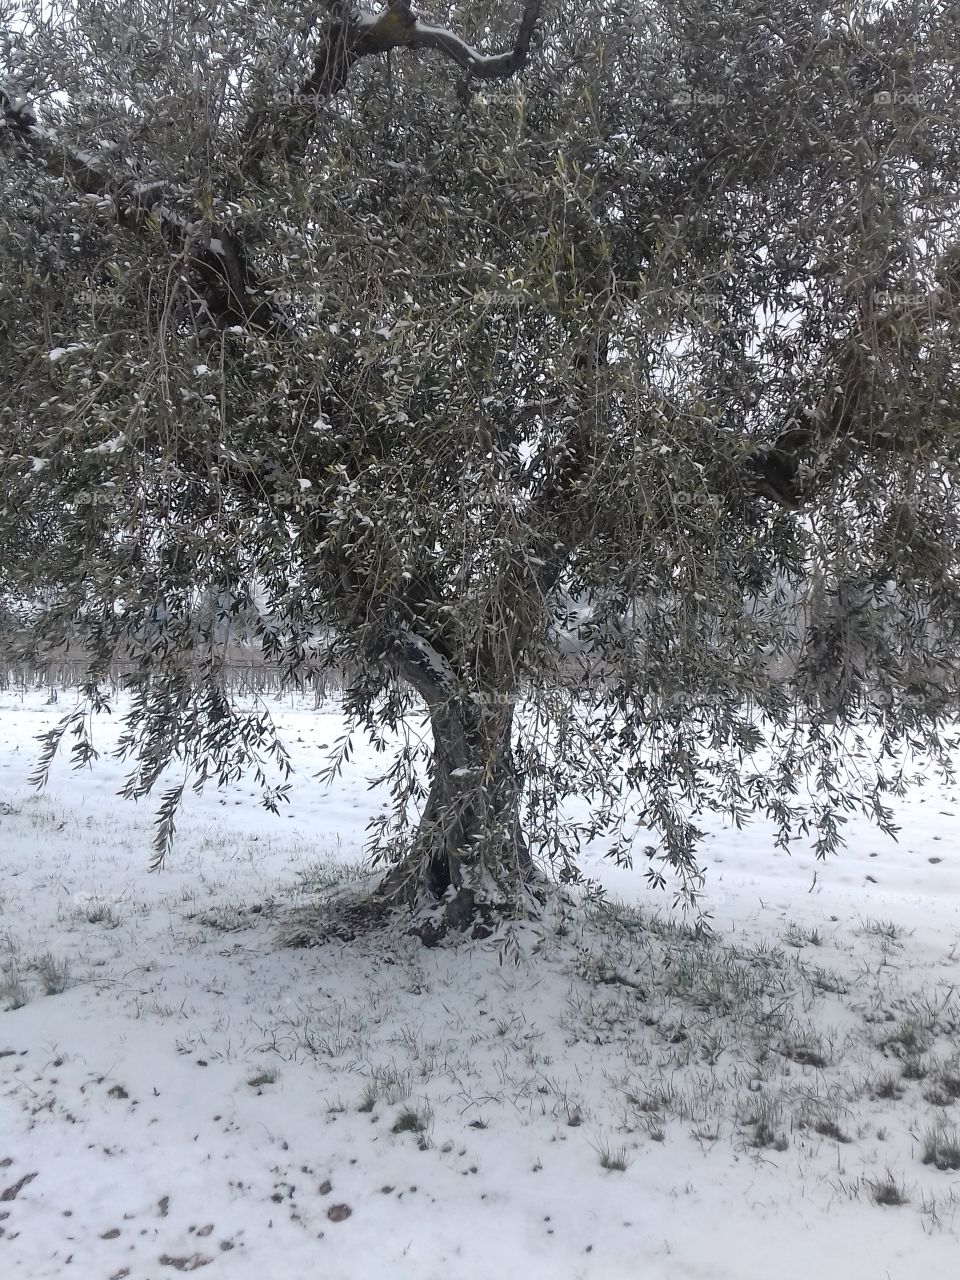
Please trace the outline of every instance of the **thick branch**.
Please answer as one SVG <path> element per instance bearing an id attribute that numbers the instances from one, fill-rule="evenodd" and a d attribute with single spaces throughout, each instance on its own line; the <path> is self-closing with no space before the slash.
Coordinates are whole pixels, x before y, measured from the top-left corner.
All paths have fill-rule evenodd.
<path id="1" fill-rule="evenodd" d="M 229 229 L 186 217 L 175 208 L 174 195 L 163 183 L 132 183 L 118 180 L 105 169 L 99 157 L 72 148 L 53 131 L 39 124 L 33 114 L 0 89 L 0 108 L 4 132 L 21 151 L 29 155 L 50 175 L 66 180 L 105 209 L 124 229 L 139 233 L 157 232 L 169 248 L 183 255 L 185 267 L 192 272 L 207 310 L 215 321 L 224 326 L 241 324 L 273 332 L 285 328 L 288 322 L 248 265 L 240 239 Z"/>
<path id="2" fill-rule="evenodd" d="M 456 691 L 454 675 L 449 665 L 435 647 L 428 641 L 408 628 L 397 627 L 390 633 L 387 646 L 387 659 L 396 672 L 419 693 L 425 704 L 434 712 L 443 710 L 451 701 Z"/>
<path id="3" fill-rule="evenodd" d="M 531 39 L 537 23 L 543 0 L 527 0 L 524 9 L 513 49 L 503 54 L 483 55 L 446 28 L 426 24 L 414 18 L 408 43 L 411 48 L 439 50 L 474 78 L 488 80 L 509 78 L 521 70 L 527 61 Z"/>
<path id="4" fill-rule="evenodd" d="M 280 117 L 274 108 L 261 108 L 250 116 L 245 129 L 244 173 L 257 176 L 264 157 L 272 150 L 289 162 L 301 157 L 315 126 L 317 105 L 332 99 L 345 87 L 351 68 L 364 58 L 402 48 L 439 51 L 474 78 L 487 80 L 508 79 L 521 70 L 528 59 L 530 42 L 541 12 L 542 0 L 526 0 L 513 49 L 505 53 L 482 54 L 449 29 L 424 23 L 414 14 L 408 0 L 394 0 L 379 15 L 364 10 L 330 23 L 314 57 L 311 73 L 301 85 L 293 109 Z"/>

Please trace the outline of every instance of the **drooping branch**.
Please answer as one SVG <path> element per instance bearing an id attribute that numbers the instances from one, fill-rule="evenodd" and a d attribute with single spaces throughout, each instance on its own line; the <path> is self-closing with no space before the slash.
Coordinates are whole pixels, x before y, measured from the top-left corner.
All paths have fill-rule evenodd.
<path id="1" fill-rule="evenodd" d="M 941 263 L 940 285 L 921 299 L 898 303 L 870 318 L 868 331 L 856 326 L 822 373 L 823 394 L 812 405 L 788 413 L 770 443 L 748 450 L 729 471 L 729 487 L 768 499 L 787 511 L 797 511 L 810 505 L 819 490 L 858 454 L 868 451 L 905 455 L 916 451 L 916 435 L 893 424 L 878 432 L 871 426 L 869 410 L 876 371 L 870 355 L 873 346 L 904 347 L 903 335 L 910 334 L 917 350 L 937 325 L 957 324 L 960 316 L 960 251 L 948 250 Z M 531 522 L 540 532 L 537 552 L 517 576 L 518 597 L 524 585 L 545 598 L 557 585 L 571 556 L 590 528 L 594 513 L 588 500 L 590 474 L 604 432 L 594 417 L 601 407 L 598 379 L 605 365 L 604 325 L 597 325 L 595 340 L 581 359 L 584 387 L 595 386 L 598 391 L 592 410 L 588 405 L 571 420 L 562 441 L 547 454 L 543 471 L 531 494 L 536 517 Z"/>

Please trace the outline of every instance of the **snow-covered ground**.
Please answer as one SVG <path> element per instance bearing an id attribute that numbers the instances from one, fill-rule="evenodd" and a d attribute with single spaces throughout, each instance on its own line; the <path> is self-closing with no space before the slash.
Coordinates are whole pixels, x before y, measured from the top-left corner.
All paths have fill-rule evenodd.
<path id="1" fill-rule="evenodd" d="M 300 770 L 291 806 L 275 818 L 256 807 L 250 788 L 189 798 L 174 854 L 161 874 L 147 872 L 153 809 L 116 798 L 123 767 L 107 759 L 80 775 L 58 763 L 43 794 L 27 785 L 40 734 L 65 706 L 0 694 L 0 1273 L 14 1276 L 152 1279 L 199 1268 L 212 1277 L 354 1280 L 358 1277 L 481 1280 L 494 1276 L 734 1280 L 902 1280 L 959 1273 L 960 1168 L 955 1122 L 960 1115 L 957 792 L 929 783 L 900 805 L 900 844 L 852 822 L 847 851 L 828 865 L 774 851 L 768 829 L 711 831 L 706 901 L 718 936 L 711 942 L 690 940 L 641 877 L 597 861 L 589 869 L 626 905 L 588 916 L 574 911 L 522 936 L 520 954 L 489 943 L 427 950 L 398 931 L 305 948 L 278 943 L 331 878 L 330 865 L 359 859 L 365 822 L 381 801 L 365 784 L 375 762 L 359 753 L 330 792 L 312 778 L 342 724 L 337 713 L 281 703 L 277 714 Z"/>

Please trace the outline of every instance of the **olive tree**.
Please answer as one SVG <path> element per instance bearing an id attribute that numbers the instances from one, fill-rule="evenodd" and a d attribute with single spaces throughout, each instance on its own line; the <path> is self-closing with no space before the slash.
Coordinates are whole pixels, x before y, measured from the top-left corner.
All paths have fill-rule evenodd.
<path id="1" fill-rule="evenodd" d="M 177 763 L 182 780 L 162 793 L 157 851 L 167 848 L 182 787 L 254 770 L 272 807 L 285 792 L 286 755 L 265 711 L 227 693 L 224 637 L 251 636 L 291 688 L 349 671 L 345 710 L 387 755 L 393 810 L 370 834 L 385 865 L 383 899 L 444 903 L 448 924 L 532 900 L 545 861 L 575 878 L 579 843 L 594 838 L 619 859 L 642 847 L 654 882 L 672 865 L 685 891 L 698 886 L 698 813 L 771 817 L 782 841 L 814 828 L 821 853 L 835 848 L 845 809 L 860 805 L 884 823 L 904 748 L 938 751 L 958 672 L 957 516 L 960 107 L 955 5 L 907 0 L 852 6 L 817 0 L 466 0 L 426 19 L 403 0 L 375 10 L 334 0 L 176 0 L 47 6 L 0 0 L 0 363 L 1 580 L 9 597 L 40 598 L 31 637 L 39 654 L 79 645 L 89 662 L 82 706 L 66 722 L 79 763 L 91 758 L 87 715 L 106 704 L 105 673 L 122 657 L 129 686 L 120 752 L 132 760 L 128 793 L 145 794 Z"/>

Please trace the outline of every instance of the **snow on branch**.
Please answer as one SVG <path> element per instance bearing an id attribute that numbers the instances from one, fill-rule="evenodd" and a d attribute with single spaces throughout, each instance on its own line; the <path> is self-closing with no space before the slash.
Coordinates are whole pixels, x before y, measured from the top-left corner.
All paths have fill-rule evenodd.
<path id="1" fill-rule="evenodd" d="M 417 691 L 428 706 L 433 707 L 446 704 L 454 690 L 453 670 L 434 645 L 408 627 L 402 626 L 390 630 L 385 647 L 387 660 Z"/>
<path id="2" fill-rule="evenodd" d="M 409 0 L 393 0 L 381 13 L 374 13 L 367 10 L 355 11 L 347 20 L 348 41 L 359 56 L 401 47 L 436 50 L 444 54 L 472 76 L 485 79 L 509 78 L 525 66 L 531 41 L 542 7 L 542 0 L 525 0 L 517 35 L 512 49 L 503 53 L 485 54 L 472 47 L 461 37 L 449 28 L 423 22 L 413 11 Z"/>
<path id="3" fill-rule="evenodd" d="M 290 329 L 290 322 L 258 279 L 247 260 L 240 232 L 184 216 L 177 210 L 187 197 L 159 183 L 122 183 L 102 167 L 101 157 L 74 149 L 44 127 L 22 99 L 0 85 L 0 143 L 12 137 L 22 154 L 30 154 L 50 175 L 67 180 L 110 212 L 126 229 L 144 232 L 157 229 L 172 250 L 182 253 L 199 286 L 199 293 L 208 312 L 223 327 L 242 325 L 269 331 Z M 543 0 L 525 0 L 514 48 L 503 54 L 482 54 L 449 29 L 424 23 L 412 11 L 409 0 L 394 0 L 381 12 L 340 8 L 326 28 L 309 77 L 301 85 L 298 104 L 285 120 L 276 121 L 275 112 L 261 109 L 252 113 L 245 128 L 244 173 L 259 178 L 260 163 L 272 147 L 288 162 L 300 156 L 315 124 L 315 102 L 331 99 L 345 87 L 350 69 L 359 59 L 402 47 L 439 50 L 472 76 L 485 79 L 508 78 L 524 66 Z"/>

